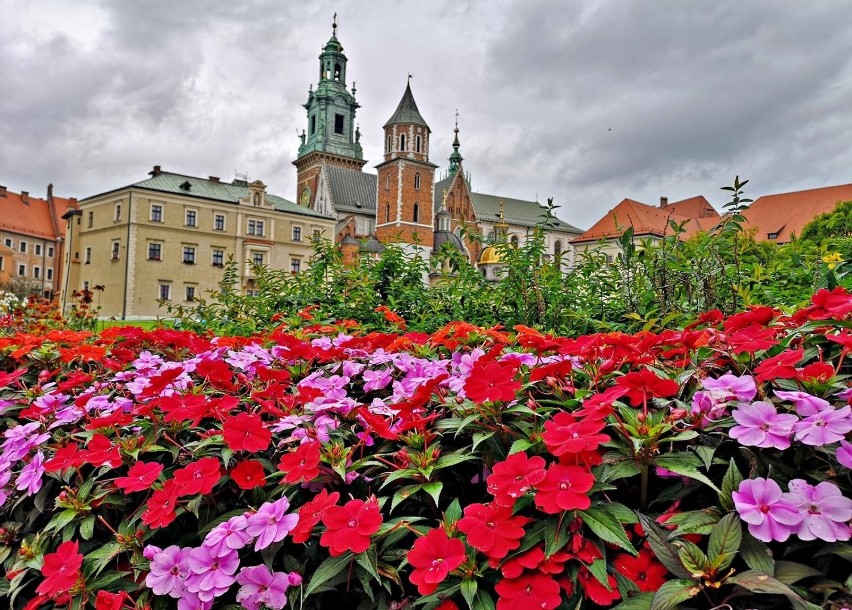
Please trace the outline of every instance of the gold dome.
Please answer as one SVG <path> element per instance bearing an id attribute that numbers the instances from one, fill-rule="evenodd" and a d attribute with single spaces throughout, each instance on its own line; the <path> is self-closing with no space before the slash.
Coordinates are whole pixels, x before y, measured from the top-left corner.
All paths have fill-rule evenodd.
<path id="1" fill-rule="evenodd" d="M 487 264 L 499 264 L 501 261 L 500 254 L 495 247 L 489 246 L 483 250 L 479 262 L 480 265 Z"/>

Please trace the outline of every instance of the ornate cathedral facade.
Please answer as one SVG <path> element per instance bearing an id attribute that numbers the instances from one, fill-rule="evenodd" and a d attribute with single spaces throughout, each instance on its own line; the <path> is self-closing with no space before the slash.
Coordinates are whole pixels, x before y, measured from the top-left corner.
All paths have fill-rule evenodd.
<path id="1" fill-rule="evenodd" d="M 307 127 L 302 133 L 297 159 L 293 162 L 297 170 L 297 201 L 303 206 L 337 219 L 335 240 L 345 251 L 378 252 L 385 243 L 396 242 L 412 252 L 416 249 L 428 258 L 447 244 L 465 253 L 489 280 L 500 262 L 486 242 L 503 239 L 519 245 L 527 239 L 547 210 L 537 202 L 473 192 L 461 157 L 458 124 L 446 172 L 439 177 L 435 174 L 439 166 L 430 160 L 431 128 L 419 111 L 408 82 L 398 105 L 383 127 L 383 158 L 375 167 L 376 173 L 366 172 L 356 115 L 358 107 L 354 82 L 350 90 L 347 81 L 347 58 L 337 36 L 335 23 L 332 34 L 319 57 L 319 78 L 315 89 L 311 84 L 306 104 Z M 546 239 L 553 260 L 566 267 L 571 264 L 572 252 L 569 242 L 583 231 L 554 217 L 549 223 Z M 486 243 L 470 237 L 471 232 L 480 235 Z"/>

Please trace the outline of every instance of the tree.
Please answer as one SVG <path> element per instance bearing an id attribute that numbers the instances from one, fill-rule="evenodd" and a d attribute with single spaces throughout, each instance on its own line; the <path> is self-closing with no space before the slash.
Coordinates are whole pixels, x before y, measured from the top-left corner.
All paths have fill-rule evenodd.
<path id="1" fill-rule="evenodd" d="M 819 243 L 829 239 L 852 236 L 852 201 L 840 202 L 832 212 L 821 214 L 804 227 L 801 235 L 801 239 Z"/>

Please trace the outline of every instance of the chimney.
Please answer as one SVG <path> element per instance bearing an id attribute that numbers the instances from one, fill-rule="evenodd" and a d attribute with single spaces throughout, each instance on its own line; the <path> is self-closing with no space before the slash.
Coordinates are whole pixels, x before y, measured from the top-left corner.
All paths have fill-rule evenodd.
<path id="1" fill-rule="evenodd" d="M 160 175 L 161 171 L 161 166 L 159 165 L 154 165 L 152 171 L 148 173 L 153 177 Z"/>
<path id="2" fill-rule="evenodd" d="M 220 178 L 216 176 L 209 176 L 208 180 L 213 183 L 220 183 Z"/>
<path id="3" fill-rule="evenodd" d="M 76 207 L 78 202 L 77 199 L 78 198 L 73 197 L 69 199 L 69 200 L 72 207 Z"/>
<path id="4" fill-rule="evenodd" d="M 668 197 L 662 196 L 660 198 L 660 208 L 665 208 L 668 204 Z"/>
<path id="5" fill-rule="evenodd" d="M 47 199 L 49 200 L 53 198 L 53 184 L 49 183 L 47 187 Z"/>
<path id="6" fill-rule="evenodd" d="M 21 199 L 23 203 L 29 205 L 29 195 L 28 191 L 21 191 L 20 196 Z"/>
<path id="7" fill-rule="evenodd" d="M 5 186 L 0 185 L 0 197 L 6 197 L 7 191 Z"/>

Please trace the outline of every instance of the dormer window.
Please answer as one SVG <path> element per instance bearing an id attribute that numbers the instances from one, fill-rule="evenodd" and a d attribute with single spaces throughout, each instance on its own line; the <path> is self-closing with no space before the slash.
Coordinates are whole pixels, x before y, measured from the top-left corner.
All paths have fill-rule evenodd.
<path id="1" fill-rule="evenodd" d="M 191 190 L 192 184 L 188 181 L 186 181 L 180 185 L 180 189 L 187 191 Z"/>
<path id="2" fill-rule="evenodd" d="M 772 233 L 768 233 L 767 237 L 768 237 L 769 240 L 777 240 L 779 236 L 779 234 L 778 232 L 774 232 Z"/>

